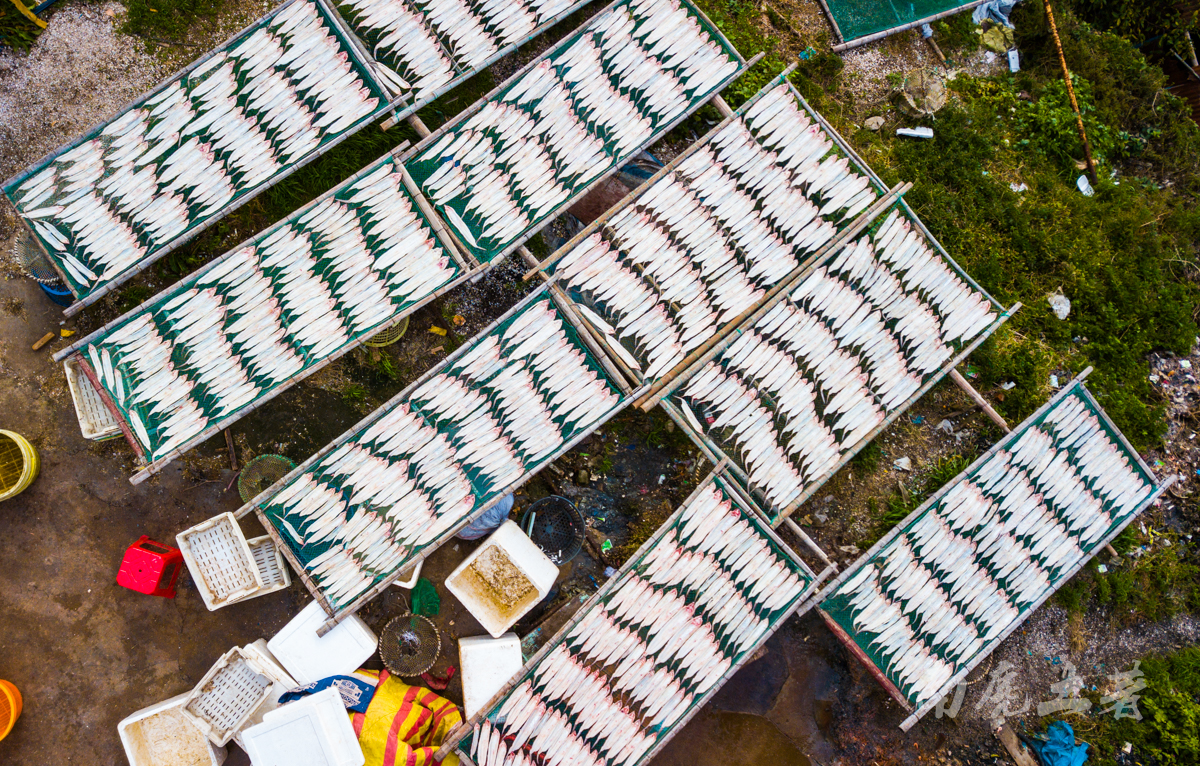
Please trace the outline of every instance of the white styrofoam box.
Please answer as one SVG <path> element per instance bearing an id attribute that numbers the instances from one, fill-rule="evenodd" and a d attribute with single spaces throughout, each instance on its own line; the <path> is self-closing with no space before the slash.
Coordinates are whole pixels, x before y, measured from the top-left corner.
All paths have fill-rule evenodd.
<path id="1" fill-rule="evenodd" d="M 265 639 L 259 639 L 243 648 L 243 651 L 262 671 L 272 682 L 265 699 L 243 723 L 232 739 L 240 747 L 244 748 L 242 736 L 247 728 L 262 722 L 266 713 L 280 707 L 279 699 L 283 694 L 300 686 L 282 666 L 269 650 Z"/>
<path id="2" fill-rule="evenodd" d="M 504 523 L 455 569 L 445 581 L 446 586 L 494 638 L 499 638 L 526 613 L 547 596 L 558 575 L 558 568 L 520 528 L 518 524 L 510 520 Z M 498 548 L 534 588 L 535 592 L 510 605 L 501 604 L 488 597 L 486 590 L 471 581 L 470 575 L 463 572 L 490 548 Z"/>
<path id="3" fill-rule="evenodd" d="M 414 588 L 420 576 L 424 559 L 422 558 L 417 561 L 409 577 L 403 581 L 399 580 L 392 583 L 393 586 L 410 590 Z"/>
<path id="4" fill-rule="evenodd" d="M 121 431 L 118 422 L 111 412 L 104 404 L 98 391 L 82 372 L 77 361 L 69 358 L 63 364 L 70 394 L 73 401 L 82 436 L 90 440 L 104 440 L 121 436 Z"/>
<path id="5" fill-rule="evenodd" d="M 266 714 L 262 723 L 247 729 L 241 734 L 244 747 L 254 766 L 364 766 L 365 757 L 356 737 L 340 695 L 335 689 L 329 688 L 282 706 Z"/>
<path id="6" fill-rule="evenodd" d="M 279 679 L 274 677 L 274 669 L 263 659 L 268 655 L 252 646 L 244 648 L 234 647 L 223 655 L 188 695 L 183 710 L 214 744 L 224 745 L 240 730 L 255 712 L 271 695 Z"/>
<path id="7" fill-rule="evenodd" d="M 523 665 L 520 637 L 513 633 L 507 633 L 498 638 L 483 636 L 460 638 L 459 643 L 459 658 L 465 713 L 465 720 L 469 720 L 510 680 L 518 673 Z"/>
<path id="8" fill-rule="evenodd" d="M 227 758 L 227 748 L 213 744 L 182 710 L 188 695 L 185 693 L 140 710 L 119 722 L 117 726 L 119 737 L 131 766 L 221 766 Z"/>
<path id="9" fill-rule="evenodd" d="M 207 608 L 211 611 L 243 599 L 264 587 L 254 556 L 235 516 L 227 512 L 216 516 L 178 534 L 176 540 L 193 579 Z"/>
<path id="10" fill-rule="evenodd" d="M 377 650 L 378 638 L 358 615 L 349 615 L 323 636 L 318 637 L 316 631 L 329 618 L 320 604 L 313 600 L 266 644 L 268 649 L 301 686 L 335 675 L 347 675 L 358 669 Z"/>

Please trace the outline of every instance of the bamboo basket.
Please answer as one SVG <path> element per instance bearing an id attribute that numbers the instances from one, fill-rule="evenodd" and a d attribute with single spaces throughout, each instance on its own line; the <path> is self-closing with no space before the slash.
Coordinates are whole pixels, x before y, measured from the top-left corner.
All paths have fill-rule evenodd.
<path id="1" fill-rule="evenodd" d="M 32 483 L 39 473 L 40 463 L 36 450 L 28 441 L 18 434 L 5 430 L 0 430 L 0 501 L 11 499 L 22 492 Z"/>
<path id="2" fill-rule="evenodd" d="M 365 346 L 376 348 L 386 347 L 400 340 L 405 334 L 409 325 L 409 320 L 411 315 L 407 315 L 399 322 L 392 326 L 380 332 L 368 340 L 364 341 Z"/>

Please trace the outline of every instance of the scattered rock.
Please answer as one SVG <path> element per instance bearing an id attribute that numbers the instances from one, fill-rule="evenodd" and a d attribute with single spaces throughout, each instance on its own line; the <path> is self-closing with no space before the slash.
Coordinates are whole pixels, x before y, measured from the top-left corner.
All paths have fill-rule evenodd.
<path id="1" fill-rule="evenodd" d="M 903 471 L 911 471 L 911 459 L 906 456 L 896 459 L 893 464 L 896 469 Z"/>
<path id="2" fill-rule="evenodd" d="M 875 133 L 883 127 L 885 120 L 882 116 L 874 116 L 867 118 L 864 122 L 864 128 Z"/>
<path id="3" fill-rule="evenodd" d="M 580 486 L 587 486 L 591 477 L 589 472 L 585 469 L 581 469 L 577 472 L 576 479 L 576 483 Z"/>

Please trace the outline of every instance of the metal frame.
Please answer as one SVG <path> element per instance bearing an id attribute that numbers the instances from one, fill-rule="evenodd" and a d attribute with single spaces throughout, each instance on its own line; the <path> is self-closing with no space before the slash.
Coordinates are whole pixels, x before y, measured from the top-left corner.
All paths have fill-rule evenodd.
<path id="1" fill-rule="evenodd" d="M 1007 434 L 901 521 L 861 556 L 857 565 L 849 568 L 824 586 L 817 596 L 818 604 L 827 599 L 836 588 L 858 572 L 885 546 L 901 534 L 910 521 L 938 502 L 978 466 L 990 459 L 996 452 L 1018 438 L 1025 430 L 1022 426 L 1039 418 L 1074 391 L 1082 392 L 1105 418 L 1101 422 L 1109 419 L 1082 384 L 1093 368 L 1088 367 L 1032 414 L 1011 433 Z M 922 705 L 914 708 L 906 697 L 903 705 L 911 714 L 899 725 L 906 732 L 923 716 L 952 688 L 967 675 L 1051 596 L 1057 591 L 1058 587 L 1052 587 L 1034 602 L 983 649 L 982 649 Z M 1148 506 L 1159 498 L 1175 481 L 1177 477 L 1173 476 L 1160 484 L 1111 532 L 1093 546 L 1091 552 L 1065 571 L 1059 578 L 1060 583 L 1065 583 L 1093 558 L 1094 554 L 1106 546 Z M 887 674 L 869 659 L 855 642 L 856 651 L 850 651 L 877 679 Z M 1135 458 L 1152 483 L 1158 479 L 1116 428 L 1107 429 L 1119 435 L 1120 441 Z M 842 642 L 853 641 L 843 629 L 838 637 Z M 896 686 L 888 679 L 890 695 Z M 833 619 L 826 616 L 828 623 Z"/>
<path id="2" fill-rule="evenodd" d="M 522 668 L 520 672 L 500 689 L 474 716 L 451 731 L 434 757 L 443 758 L 456 748 L 477 722 L 483 720 L 510 691 L 527 677 L 545 655 L 565 639 L 567 635 L 603 597 L 609 594 L 616 586 L 666 533 L 684 509 L 690 505 L 702 491 L 719 480 L 728 480 L 720 474 L 725 466 L 718 462 L 710 473 L 625 563 L 614 576 L 608 579 L 542 647 Z M 815 593 L 829 573 L 829 569 L 816 574 L 764 523 L 760 530 L 812 579 L 809 584 L 797 597 L 794 604 L 785 610 L 776 618 L 774 627 L 744 651 L 741 661 L 734 664 L 708 692 L 696 698 L 686 714 L 673 724 L 670 731 L 652 748 L 638 760 L 637 764 L 648 762 L 692 719 L 735 673 L 748 663 L 756 651 L 793 615 L 802 614 L 815 605 Z M 751 518 L 756 515 L 753 509 L 743 509 Z M 740 503 L 742 498 L 735 491 L 731 493 Z M 469 754 L 459 753 L 461 757 L 470 762 Z"/>

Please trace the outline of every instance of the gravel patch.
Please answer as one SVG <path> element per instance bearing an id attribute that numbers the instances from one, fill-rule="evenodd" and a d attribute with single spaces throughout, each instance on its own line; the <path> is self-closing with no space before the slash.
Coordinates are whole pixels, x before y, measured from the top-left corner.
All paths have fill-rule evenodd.
<path id="1" fill-rule="evenodd" d="M 118 2 L 95 4 L 70 3 L 60 6 L 27 56 L 6 49 L 0 52 L 0 176 L 8 177 L 80 135 L 95 124 L 111 117 L 121 108 L 165 77 L 171 71 L 156 57 L 145 52 L 145 46 L 135 38 L 117 32 L 115 19 L 125 11 Z"/>

